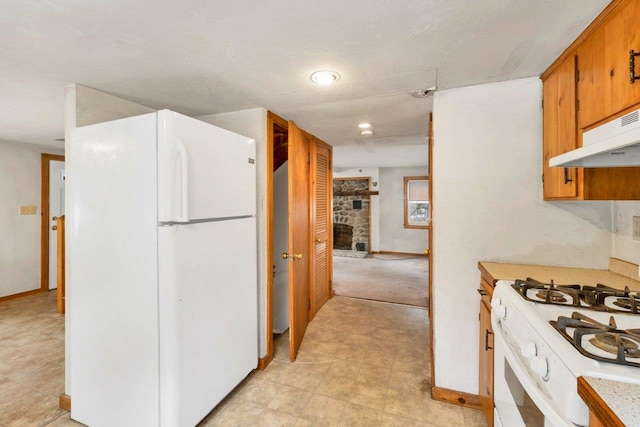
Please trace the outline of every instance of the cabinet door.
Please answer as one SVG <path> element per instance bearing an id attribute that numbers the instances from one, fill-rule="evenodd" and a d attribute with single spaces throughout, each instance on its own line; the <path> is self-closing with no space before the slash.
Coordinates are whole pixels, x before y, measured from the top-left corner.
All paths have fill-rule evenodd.
<path id="1" fill-rule="evenodd" d="M 548 164 L 550 158 L 576 148 L 576 107 L 575 58 L 571 56 L 552 74 L 545 80 L 543 88 L 543 99 L 544 103 L 543 116 L 543 157 L 544 195 L 545 199 L 564 198 L 575 198 L 577 194 L 577 173 L 575 168 L 551 168 Z"/>
<path id="2" fill-rule="evenodd" d="M 606 103 L 606 116 L 608 117 L 640 102 L 640 81 L 631 84 L 629 70 L 630 50 L 640 51 L 640 2 L 636 1 L 629 1 L 615 12 L 605 26 L 606 47 L 605 51 L 606 69 L 608 84 L 608 99 Z M 636 75 L 640 75 L 640 57 L 636 57 Z"/>
<path id="3" fill-rule="evenodd" d="M 479 358 L 479 396 L 482 408 L 489 427 L 493 425 L 493 409 L 494 405 L 493 392 L 494 357 L 493 350 L 493 333 L 490 318 L 490 309 L 483 297 L 480 304 L 480 337 Z"/>
<path id="4" fill-rule="evenodd" d="M 579 102 L 578 119 L 578 128 L 582 129 L 600 120 L 606 116 L 606 110 L 610 109 L 606 104 L 611 102 L 610 98 L 604 53 L 606 44 L 605 33 L 604 28 L 597 31 L 577 49 L 577 62 L 579 79 L 577 85 L 577 98 Z"/>

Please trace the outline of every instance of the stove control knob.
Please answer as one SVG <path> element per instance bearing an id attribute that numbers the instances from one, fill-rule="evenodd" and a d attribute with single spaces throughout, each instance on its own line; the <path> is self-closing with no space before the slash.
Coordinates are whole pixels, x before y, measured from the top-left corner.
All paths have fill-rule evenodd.
<path id="1" fill-rule="evenodd" d="M 530 359 L 536 356 L 537 352 L 536 345 L 532 342 L 526 342 L 521 345 L 521 353 L 525 358 Z"/>
<path id="2" fill-rule="evenodd" d="M 506 317 L 506 312 L 507 310 L 505 305 L 501 305 L 501 304 L 493 308 L 496 314 L 496 315 L 499 319 L 504 320 Z"/>
<path id="3" fill-rule="evenodd" d="M 548 366 L 548 362 L 545 357 L 540 356 L 536 356 L 531 359 L 531 368 L 533 372 L 539 375 L 544 379 L 548 379 L 548 373 L 549 375 Z"/>

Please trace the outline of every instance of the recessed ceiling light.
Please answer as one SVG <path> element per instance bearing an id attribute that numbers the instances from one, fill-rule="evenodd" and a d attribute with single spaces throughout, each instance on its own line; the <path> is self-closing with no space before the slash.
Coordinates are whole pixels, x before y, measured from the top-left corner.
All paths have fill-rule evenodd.
<path id="1" fill-rule="evenodd" d="M 372 124 L 370 123 L 361 123 L 357 126 L 361 129 L 368 129 L 372 127 Z"/>
<path id="2" fill-rule="evenodd" d="M 326 70 L 318 71 L 312 73 L 310 77 L 311 81 L 320 85 L 329 85 L 334 83 L 340 80 L 340 74 L 334 71 Z"/>
<path id="3" fill-rule="evenodd" d="M 359 133 L 363 136 L 369 136 L 373 135 L 373 131 L 368 129 L 364 130 L 363 130 Z"/>

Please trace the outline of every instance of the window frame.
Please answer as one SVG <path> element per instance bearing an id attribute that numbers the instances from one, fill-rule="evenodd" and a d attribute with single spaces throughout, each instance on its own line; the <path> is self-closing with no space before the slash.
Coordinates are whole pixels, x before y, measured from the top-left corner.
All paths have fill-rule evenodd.
<path id="1" fill-rule="evenodd" d="M 428 194 L 429 198 L 427 201 L 428 209 L 427 207 L 428 216 L 426 224 L 411 224 L 409 221 L 409 203 L 410 203 L 408 191 L 410 181 L 427 181 L 427 191 L 429 192 L 430 188 L 429 183 L 429 176 L 428 175 L 424 176 L 405 176 L 403 190 L 404 188 L 404 229 L 429 229 L 431 220 L 430 194 Z"/>

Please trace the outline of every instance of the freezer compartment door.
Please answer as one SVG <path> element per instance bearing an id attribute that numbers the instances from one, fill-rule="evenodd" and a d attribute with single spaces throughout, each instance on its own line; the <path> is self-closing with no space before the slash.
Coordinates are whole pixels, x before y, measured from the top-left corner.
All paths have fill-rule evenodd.
<path id="1" fill-rule="evenodd" d="M 256 202 L 255 141 L 251 139 L 186 116 L 167 110 L 158 111 L 158 209 L 160 222 L 187 222 L 191 220 L 249 215 L 255 214 Z"/>
<path id="2" fill-rule="evenodd" d="M 257 366 L 258 354 L 256 229 L 255 218 L 164 227 L 159 227 L 160 302 L 159 315 L 160 321 L 161 425 L 174 426 L 195 425 Z"/>

